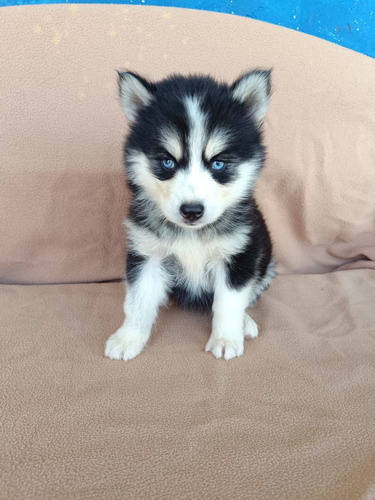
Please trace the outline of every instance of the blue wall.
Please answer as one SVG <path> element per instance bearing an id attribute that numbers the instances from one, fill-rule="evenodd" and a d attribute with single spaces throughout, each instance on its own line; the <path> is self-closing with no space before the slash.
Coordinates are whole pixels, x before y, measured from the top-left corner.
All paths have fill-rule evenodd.
<path id="1" fill-rule="evenodd" d="M 261 20 L 286 27 L 317 36 L 365 54 L 375 57 L 375 0 L 107 0 L 95 3 L 123 3 L 138 5 L 152 5 L 181 7 L 208 10 L 229 13 Z M 94 3 L 89 0 L 72 1 L 68 0 L 0 0 L 0 6 L 7 5 L 49 3 Z"/>

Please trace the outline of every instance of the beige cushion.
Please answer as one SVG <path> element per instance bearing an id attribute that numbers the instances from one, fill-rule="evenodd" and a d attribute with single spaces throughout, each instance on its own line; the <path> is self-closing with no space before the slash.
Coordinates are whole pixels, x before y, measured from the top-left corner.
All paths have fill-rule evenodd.
<path id="1" fill-rule="evenodd" d="M 104 280 L 123 277 L 124 238 L 121 226 L 126 200 L 122 179 L 122 146 L 126 125 L 117 97 L 116 68 L 130 68 L 157 80 L 172 72 L 203 72 L 230 81 L 250 67 L 273 67 L 273 99 L 265 125 L 268 154 L 267 166 L 258 188 L 258 199 L 271 229 L 280 272 L 324 272 L 358 259 L 352 266 L 375 267 L 365 259 L 375 260 L 375 152 L 374 148 L 375 126 L 375 65 L 371 59 L 321 40 L 285 29 L 239 17 L 178 9 L 118 6 L 57 5 L 0 9 L 2 41 L 1 113 L 0 117 L 2 176 L 0 187 L 0 210 L 2 217 L 0 228 L 0 281 L 41 283 Z"/>
<path id="2" fill-rule="evenodd" d="M 324 499 L 328 500 L 359 499 L 372 500 L 375 489 L 375 422 L 374 418 L 375 342 L 374 330 L 375 312 L 370 296 L 374 289 L 367 270 L 353 270 L 322 275 L 279 277 L 252 313 L 261 328 L 259 339 L 246 342 L 244 357 L 227 362 L 203 352 L 210 330 L 209 318 L 174 308 L 162 312 L 149 345 L 139 357 L 129 362 L 112 361 L 103 357 L 105 339 L 122 323 L 123 285 L 118 283 L 35 286 L 0 285 L 1 349 L 0 388 L 1 392 L 2 434 L 0 438 L 1 497 L 12 499 L 172 499 Z"/>

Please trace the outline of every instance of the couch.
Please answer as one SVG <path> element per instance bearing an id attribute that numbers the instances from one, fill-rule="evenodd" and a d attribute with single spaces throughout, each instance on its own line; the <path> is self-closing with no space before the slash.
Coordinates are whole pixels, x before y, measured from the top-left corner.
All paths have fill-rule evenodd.
<path id="1" fill-rule="evenodd" d="M 370 58 L 310 36 L 246 18 L 191 10 L 143 6 L 66 4 L 9 7 L 0 9 L 1 57 L 0 98 L 0 284 L 1 394 L 0 497 L 6 499 L 237 499 L 374 499 L 375 491 L 375 63 Z M 203 351 L 210 332 L 210 317 L 169 307 L 162 310 L 146 350 L 129 363 L 104 358 L 104 340 L 122 324 L 125 287 L 123 281 L 127 241 L 122 223 L 129 203 L 122 165 L 122 146 L 128 127 L 118 101 L 116 69 L 132 69 L 155 80 L 173 72 L 202 72 L 230 82 L 243 71 L 257 67 L 272 68 L 273 96 L 264 126 L 268 155 L 255 195 L 268 223 L 278 264 L 278 277 L 251 312 L 260 327 L 260 337 L 246 342 L 244 356 L 226 363 Z"/>

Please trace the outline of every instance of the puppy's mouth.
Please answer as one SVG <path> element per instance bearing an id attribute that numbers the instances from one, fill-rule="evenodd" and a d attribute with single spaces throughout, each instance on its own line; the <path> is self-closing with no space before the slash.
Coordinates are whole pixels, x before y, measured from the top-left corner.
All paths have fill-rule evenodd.
<path id="1" fill-rule="evenodd" d="M 180 220 L 175 220 L 174 223 L 181 227 L 192 230 L 200 228 L 206 224 L 206 222 L 201 219 L 202 218 L 192 220 L 192 219 L 182 217 L 178 219 Z"/>
<path id="2" fill-rule="evenodd" d="M 183 217 L 182 219 L 184 224 L 184 225 L 191 226 L 195 226 L 200 224 L 201 222 L 200 218 L 195 219 L 191 219 Z"/>

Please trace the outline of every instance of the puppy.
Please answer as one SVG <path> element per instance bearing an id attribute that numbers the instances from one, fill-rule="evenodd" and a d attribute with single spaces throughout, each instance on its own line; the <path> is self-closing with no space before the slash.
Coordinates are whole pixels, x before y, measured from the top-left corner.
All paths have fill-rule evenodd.
<path id="1" fill-rule="evenodd" d="M 126 225 L 129 239 L 126 274 L 127 291 L 124 306 L 125 322 L 106 342 L 105 355 L 112 359 L 130 360 L 141 353 L 148 340 L 160 306 L 171 296 L 180 307 L 212 312 L 212 332 L 205 349 L 218 358 L 232 359 L 243 354 L 245 337 L 257 337 L 258 327 L 246 311 L 270 285 L 275 274 L 270 237 L 264 220 L 253 199 L 253 190 L 264 161 L 265 152 L 262 142 L 261 125 L 269 104 L 270 86 L 270 71 L 256 70 L 245 74 L 229 86 L 201 76 L 172 76 L 155 84 L 132 72 L 119 73 L 120 101 L 131 126 L 125 146 L 125 163 L 128 185 L 133 195 Z"/>

